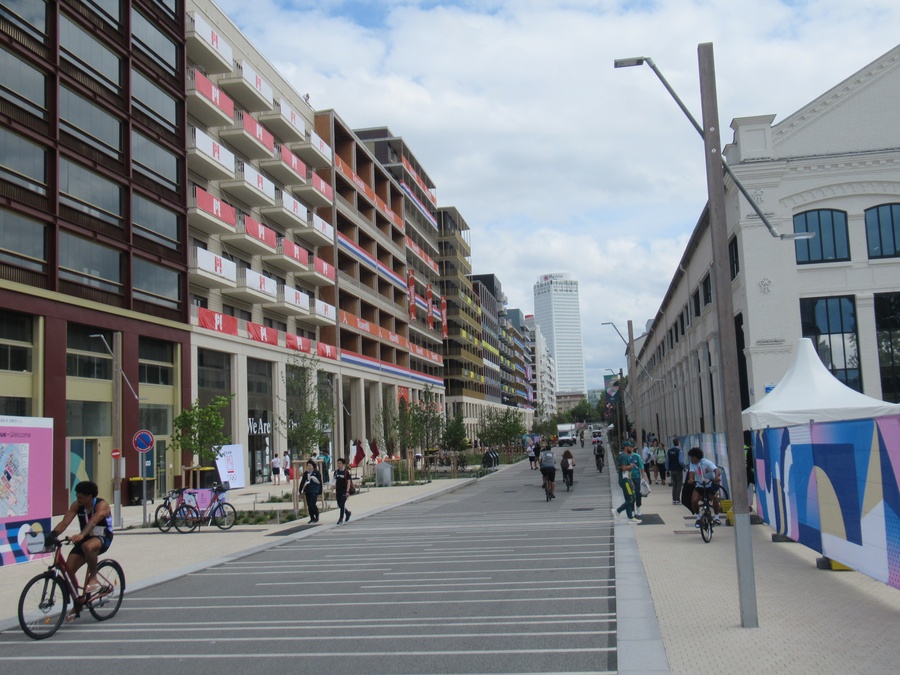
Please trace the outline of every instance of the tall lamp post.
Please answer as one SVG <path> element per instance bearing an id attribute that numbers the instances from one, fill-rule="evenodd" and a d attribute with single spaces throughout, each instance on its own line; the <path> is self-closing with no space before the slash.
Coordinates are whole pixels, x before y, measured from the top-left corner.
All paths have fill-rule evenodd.
<path id="1" fill-rule="evenodd" d="M 711 42 L 698 45 L 698 54 L 703 127 L 698 123 L 649 57 L 639 57 L 615 60 L 615 68 L 648 65 L 704 140 L 708 194 L 709 222 L 712 250 L 718 328 L 720 341 L 720 364 L 722 379 L 726 444 L 729 461 L 735 530 L 735 543 L 741 623 L 745 628 L 758 626 L 755 580 L 754 575 L 748 494 L 738 477 L 744 464 L 743 441 L 735 327 L 730 275 L 728 267 L 728 249 L 723 168 L 773 236 L 781 240 L 808 238 L 809 234 L 780 234 L 771 223 L 727 164 L 721 152 L 713 48 Z"/>

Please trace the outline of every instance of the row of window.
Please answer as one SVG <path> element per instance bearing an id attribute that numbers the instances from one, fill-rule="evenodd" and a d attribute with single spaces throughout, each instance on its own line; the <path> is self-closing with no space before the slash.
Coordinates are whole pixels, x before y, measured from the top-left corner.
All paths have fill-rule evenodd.
<path id="1" fill-rule="evenodd" d="M 802 264 L 849 261 L 851 256 L 847 218 L 847 212 L 828 209 L 819 209 L 796 214 L 793 219 L 794 233 L 815 233 L 814 238 L 795 241 L 796 263 Z M 900 256 L 900 204 L 883 204 L 864 210 L 868 255 L 869 259 L 893 258 Z"/>

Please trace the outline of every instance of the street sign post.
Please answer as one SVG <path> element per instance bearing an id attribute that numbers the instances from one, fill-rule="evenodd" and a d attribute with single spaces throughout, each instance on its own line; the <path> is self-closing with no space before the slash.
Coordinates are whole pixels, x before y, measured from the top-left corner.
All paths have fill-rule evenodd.
<path id="1" fill-rule="evenodd" d="M 153 433 L 147 430 L 140 430 L 133 436 L 133 444 L 136 451 L 142 454 L 149 452 L 155 446 L 155 439 Z M 151 462 L 141 462 L 145 465 L 140 468 L 142 476 L 142 495 L 143 523 L 144 527 L 148 526 L 146 500 L 147 502 L 146 467 Z"/>

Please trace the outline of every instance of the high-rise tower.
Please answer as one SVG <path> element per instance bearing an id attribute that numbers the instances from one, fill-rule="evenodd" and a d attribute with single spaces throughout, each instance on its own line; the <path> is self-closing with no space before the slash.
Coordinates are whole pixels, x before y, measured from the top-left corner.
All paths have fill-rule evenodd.
<path id="1" fill-rule="evenodd" d="M 545 338 L 556 367 L 557 396 L 577 394 L 586 395 L 586 386 L 580 313 L 578 281 L 566 273 L 541 274 L 534 286 L 534 298 L 535 320 Z"/>

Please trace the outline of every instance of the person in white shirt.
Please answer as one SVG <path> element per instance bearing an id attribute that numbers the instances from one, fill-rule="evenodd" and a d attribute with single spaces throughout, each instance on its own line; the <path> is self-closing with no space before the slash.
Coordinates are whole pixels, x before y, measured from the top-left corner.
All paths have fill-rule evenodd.
<path id="1" fill-rule="evenodd" d="M 692 497 L 692 508 L 697 517 L 695 527 L 700 528 L 699 502 L 703 496 L 707 496 L 711 499 L 715 516 L 714 521 L 716 525 L 720 525 L 719 510 L 719 500 L 718 496 L 721 479 L 719 469 L 712 461 L 704 458 L 702 448 L 694 447 L 689 450 L 688 454 L 689 462 L 687 483 L 694 486 Z"/>

